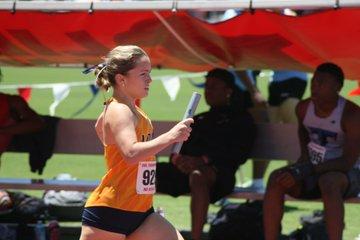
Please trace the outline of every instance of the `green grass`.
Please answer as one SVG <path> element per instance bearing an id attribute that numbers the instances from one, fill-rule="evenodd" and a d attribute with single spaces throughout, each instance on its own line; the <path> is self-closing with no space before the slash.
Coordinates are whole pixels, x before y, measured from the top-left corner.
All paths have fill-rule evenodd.
<path id="1" fill-rule="evenodd" d="M 181 119 L 189 98 L 194 90 L 202 93 L 202 89 L 195 89 L 188 81 L 182 80 L 180 91 L 176 100 L 171 102 L 160 81 L 153 81 L 149 96 L 142 101 L 142 106 L 153 120 L 176 120 Z M 55 154 L 48 162 L 42 177 L 51 178 L 60 173 L 67 172 L 80 179 L 100 179 L 105 172 L 103 158 L 100 156 Z M 1 84 L 65 82 L 86 81 L 92 80 L 94 76 L 85 76 L 81 74 L 80 69 L 74 68 L 26 68 L 2 67 L 4 78 Z M 166 216 L 178 229 L 190 229 L 189 197 L 180 197 L 176 199 L 169 196 L 155 195 L 155 207 L 160 206 L 164 208 Z M 39 176 L 30 172 L 26 154 L 6 153 L 2 157 L 2 162 L 0 172 L 0 177 L 31 178 L 38 178 Z M 91 91 L 86 87 L 73 87 L 68 98 L 61 103 L 56 110 L 56 115 L 64 118 L 68 118 L 85 104 L 91 97 Z M 293 209 L 285 214 L 283 222 L 283 232 L 288 233 L 299 226 L 299 215 L 308 214 L 313 210 L 322 208 L 321 203 L 310 202 L 286 202 L 287 209 Z M 354 239 L 360 232 L 358 228 L 360 224 L 360 207 L 356 204 L 346 204 L 346 228 L 343 239 Z M 38 113 L 48 114 L 48 108 L 53 101 L 51 89 L 34 89 L 30 104 Z M 76 118 L 87 119 L 95 119 L 102 110 L 103 95 L 99 93 L 94 102 L 81 114 Z M 246 179 L 251 179 L 251 160 L 240 168 Z M 175 74 L 182 72 L 172 70 L 153 70 L 153 76 Z M 342 94 L 347 95 L 349 91 L 356 87 L 356 82 L 346 81 Z M 285 164 L 284 160 L 271 163 L 267 173 Z M 266 79 L 261 79 L 258 86 L 267 98 Z M 203 99 L 202 99 L 197 112 L 205 111 L 207 107 Z M 350 100 L 360 104 L 360 97 L 354 97 Z M 219 208 L 212 206 L 209 212 L 216 212 Z M 37 191 L 32 193 L 40 197 L 41 192 Z M 15 93 L 16 91 L 10 90 L 5 92 Z M 197 77 L 196 81 L 203 81 Z M 306 97 L 309 94 L 307 89 Z"/>

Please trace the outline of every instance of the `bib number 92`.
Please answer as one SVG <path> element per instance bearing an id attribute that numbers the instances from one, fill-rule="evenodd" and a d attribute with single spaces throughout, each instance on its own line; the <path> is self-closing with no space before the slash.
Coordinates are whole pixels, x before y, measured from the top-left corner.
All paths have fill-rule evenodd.
<path id="1" fill-rule="evenodd" d="M 136 184 L 136 190 L 137 194 L 154 194 L 156 190 L 155 184 L 156 180 L 156 162 L 154 161 L 146 161 L 144 162 L 139 162 L 138 164 L 138 168 Z"/>
<path id="2" fill-rule="evenodd" d="M 154 170 L 145 170 L 143 173 L 143 185 L 154 185 L 155 183 L 155 177 L 156 171 Z"/>

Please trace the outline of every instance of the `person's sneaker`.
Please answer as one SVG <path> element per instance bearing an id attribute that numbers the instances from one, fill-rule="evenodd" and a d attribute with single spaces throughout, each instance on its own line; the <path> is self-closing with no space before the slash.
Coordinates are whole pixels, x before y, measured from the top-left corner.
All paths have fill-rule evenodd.
<path id="1" fill-rule="evenodd" d="M 236 186 L 235 188 L 235 192 L 252 192 L 261 193 L 265 193 L 265 188 L 263 184 L 256 183 L 256 184 L 252 182 L 248 182 L 243 184 L 239 186 Z"/>
<path id="2" fill-rule="evenodd" d="M 223 207 L 224 206 L 230 203 L 230 202 L 227 198 L 223 198 L 221 199 L 214 203 L 216 204 L 213 205 Z"/>

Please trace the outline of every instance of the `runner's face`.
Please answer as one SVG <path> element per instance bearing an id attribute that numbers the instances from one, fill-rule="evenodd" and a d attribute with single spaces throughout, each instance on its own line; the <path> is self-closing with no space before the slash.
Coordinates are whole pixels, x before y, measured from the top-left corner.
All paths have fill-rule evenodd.
<path id="1" fill-rule="evenodd" d="M 315 104 L 320 103 L 322 103 L 330 101 L 337 97 L 341 88 L 340 84 L 336 81 L 335 77 L 328 73 L 322 72 L 315 72 L 311 82 L 311 98 Z"/>
<path id="2" fill-rule="evenodd" d="M 225 82 L 216 78 L 211 77 L 207 77 L 209 78 L 206 78 L 205 89 L 205 98 L 208 105 L 212 107 L 216 107 L 228 105 L 229 101 L 229 97 L 232 93 L 232 89 L 227 86 Z"/>
<path id="3" fill-rule="evenodd" d="M 124 75 L 124 84 L 126 88 L 126 90 L 130 96 L 136 99 L 140 99 L 145 97 L 148 95 L 149 91 L 150 84 L 152 80 L 150 76 L 151 68 L 151 64 L 149 59 L 147 56 L 143 56 L 143 57 L 139 59 L 135 67 L 129 71 L 128 71 L 126 75 Z"/>

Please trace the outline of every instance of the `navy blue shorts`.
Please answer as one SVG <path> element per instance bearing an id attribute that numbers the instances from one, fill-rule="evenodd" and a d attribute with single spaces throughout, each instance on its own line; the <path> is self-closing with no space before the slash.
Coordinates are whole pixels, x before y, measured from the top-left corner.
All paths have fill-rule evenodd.
<path id="1" fill-rule="evenodd" d="M 83 212 L 82 219 L 82 224 L 88 226 L 94 227 L 103 230 L 123 234 L 127 236 L 133 232 L 144 222 L 146 218 L 154 212 L 154 209 L 152 208 L 145 212 L 137 212 L 127 211 L 108 207 L 97 206 L 93 207 L 86 207 Z"/>
<path id="2" fill-rule="evenodd" d="M 299 78 L 295 77 L 294 78 L 290 78 L 284 81 L 278 82 L 274 82 L 270 83 L 269 88 L 269 101 L 268 101 L 270 106 L 280 106 L 286 99 L 291 98 L 302 99 L 304 93 L 306 89 L 307 83 L 307 82 Z"/>

